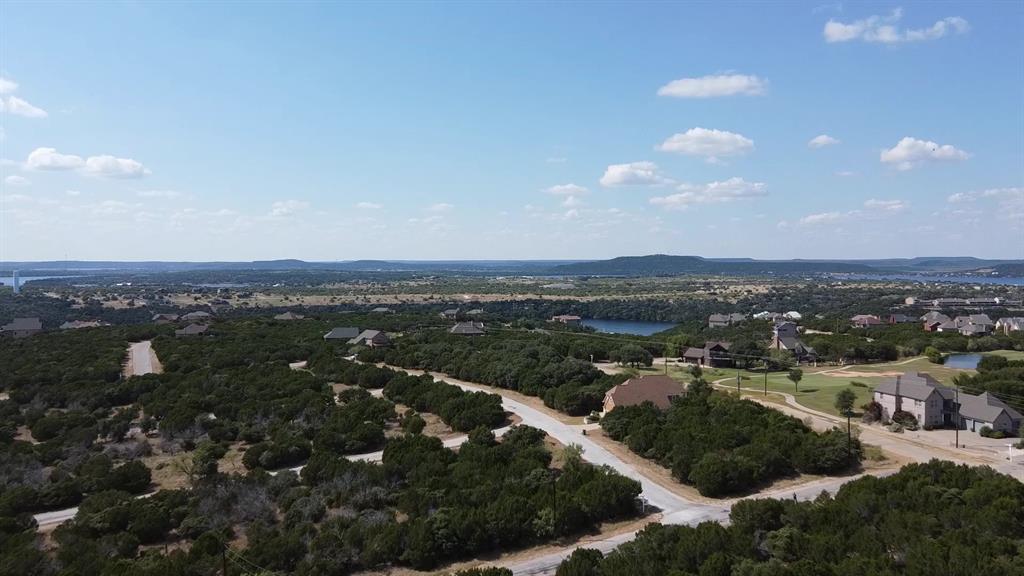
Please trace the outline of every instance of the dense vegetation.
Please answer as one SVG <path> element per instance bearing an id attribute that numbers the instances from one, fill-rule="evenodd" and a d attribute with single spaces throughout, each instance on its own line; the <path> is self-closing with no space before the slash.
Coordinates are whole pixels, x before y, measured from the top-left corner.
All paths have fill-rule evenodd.
<path id="1" fill-rule="evenodd" d="M 1019 411 L 1024 412 L 1024 360 L 1009 361 L 1006 357 L 994 355 L 984 355 L 978 366 L 978 372 L 974 376 L 965 373 L 957 375 L 953 382 L 959 387 L 969 393 L 979 394 L 983 392 L 989 392 L 1015 408 Z"/>
<path id="2" fill-rule="evenodd" d="M 121 361 L 128 341 L 150 336 L 156 331 L 150 325 L 43 334 L 29 339 L 3 341 L 0 347 L 0 370 L 3 388 L 10 398 L 0 401 L 0 515 L 75 506 L 85 494 L 115 488 L 137 493 L 148 489 L 151 473 L 135 459 L 140 453 L 120 443 L 134 415 L 125 405 L 133 403 L 147 389 L 141 381 L 121 379 Z"/>
<path id="3" fill-rule="evenodd" d="M 611 438 L 625 443 L 631 450 L 666 466 L 680 482 L 693 485 L 704 495 L 717 497 L 749 491 L 753 488 L 794 473 L 831 474 L 849 469 L 861 460 L 861 446 L 855 438 L 848 444 L 847 434 L 837 429 L 821 434 L 815 433 L 797 419 L 751 401 L 738 399 L 726 393 L 712 391 L 706 383 L 696 379 L 689 387 L 686 394 L 676 399 L 668 410 L 662 411 L 650 404 L 616 408 L 602 419 L 601 426 Z"/>
<path id="4" fill-rule="evenodd" d="M 587 361 L 579 359 L 600 348 L 607 354 L 619 344 L 608 345 L 598 340 L 573 339 L 556 335 L 510 330 L 478 337 L 455 336 L 441 330 L 424 330 L 404 337 L 389 348 L 368 349 L 360 353 L 359 359 L 370 362 L 385 362 L 392 365 L 442 372 L 463 380 L 482 383 L 541 397 L 546 405 L 573 415 L 581 415 L 600 408 L 605 392 L 624 378 L 604 374 Z"/>
<path id="5" fill-rule="evenodd" d="M 980 571 L 999 576 L 1019 575 L 1024 569 L 1024 484 L 984 467 L 972 468 L 934 460 L 926 464 L 911 464 L 888 478 L 865 477 L 844 485 L 834 497 L 823 496 L 807 503 L 784 500 L 742 500 L 733 506 L 728 525 L 707 522 L 694 527 L 651 524 L 634 539 L 603 558 L 598 551 L 579 549 L 560 566 L 557 576 L 658 576 L 669 575 L 732 576 L 898 576 L 972 576 Z"/>
<path id="6" fill-rule="evenodd" d="M 191 489 L 161 492 L 148 499 L 136 499 L 120 491 L 103 491 L 87 497 L 75 519 L 60 526 L 53 535 L 58 547 L 52 558 L 37 548 L 32 522 L 24 517 L 2 517 L 2 574 L 122 575 L 203 576 L 217 572 L 224 550 L 234 570 L 243 573 L 279 572 L 303 575 L 340 575 L 397 564 L 426 570 L 452 560 L 524 546 L 591 529 L 602 521 L 634 516 L 640 484 L 606 469 L 586 464 L 571 450 L 562 469 L 550 468 L 551 455 L 543 445 L 543 432 L 527 427 L 515 427 L 498 442 L 488 430 L 476 430 L 457 453 L 443 447 L 439 439 L 412 434 L 388 442 L 381 465 L 339 459 L 329 452 L 316 450 L 300 477 L 288 471 L 273 476 L 258 472 L 246 476 L 213 474 L 200 478 Z M 163 543 L 187 543 L 164 550 Z"/>

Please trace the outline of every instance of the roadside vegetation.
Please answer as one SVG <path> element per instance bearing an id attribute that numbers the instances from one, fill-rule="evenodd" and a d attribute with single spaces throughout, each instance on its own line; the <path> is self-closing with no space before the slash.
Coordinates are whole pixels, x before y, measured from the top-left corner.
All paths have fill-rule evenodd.
<path id="1" fill-rule="evenodd" d="M 678 481 L 695 487 L 702 495 L 716 497 L 745 493 L 778 479 L 800 473 L 817 474 L 836 474 L 854 469 L 862 457 L 859 440 L 848 438 L 847 432 L 836 429 L 820 434 L 813 431 L 797 419 L 751 401 L 738 399 L 726 393 L 714 391 L 704 381 L 696 380 L 689 385 L 686 394 L 674 400 L 671 407 L 663 411 L 650 404 L 615 408 L 601 420 L 601 427 L 612 439 L 623 442 L 635 453 L 658 462 L 667 468 Z"/>
<path id="2" fill-rule="evenodd" d="M 865 477 L 844 485 L 834 497 L 824 495 L 810 502 L 768 499 L 740 501 L 732 507 L 728 525 L 706 522 L 694 527 L 654 524 L 645 528 L 633 541 L 624 544 L 604 558 L 598 550 L 579 549 L 558 568 L 557 576 L 659 576 L 668 574 L 718 576 L 919 575 L 971 576 L 983 566 L 985 573 L 1010 576 L 1021 572 L 1021 549 L 1024 544 L 1024 484 L 984 467 L 972 468 L 934 460 L 926 464 L 911 464 L 888 478 Z"/>

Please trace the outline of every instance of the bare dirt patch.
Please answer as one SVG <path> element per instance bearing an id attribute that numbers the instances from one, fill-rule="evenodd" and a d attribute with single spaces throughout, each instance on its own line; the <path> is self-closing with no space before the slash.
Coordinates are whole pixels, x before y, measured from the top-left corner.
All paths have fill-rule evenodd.
<path id="1" fill-rule="evenodd" d="M 30 430 L 27 426 L 23 425 L 17 428 L 17 432 L 14 438 L 16 440 L 27 442 L 31 444 L 37 444 L 41 443 L 34 438 Z"/>
<path id="2" fill-rule="evenodd" d="M 820 375 L 832 377 L 847 378 L 865 378 L 901 376 L 905 372 L 899 371 L 873 372 L 855 371 L 842 370 L 838 371 L 824 371 L 819 373 Z"/>

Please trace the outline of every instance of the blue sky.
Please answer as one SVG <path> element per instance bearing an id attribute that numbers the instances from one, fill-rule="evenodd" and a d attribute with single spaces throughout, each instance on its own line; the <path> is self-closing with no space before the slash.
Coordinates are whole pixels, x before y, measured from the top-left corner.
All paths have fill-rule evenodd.
<path id="1" fill-rule="evenodd" d="M 417 4 L 343 4 L 25 3 L 0 3 L 0 150 L 3 192 L 0 201 L 0 260 L 71 259 L 246 260 L 295 257 L 304 259 L 595 258 L 654 253 L 771 258 L 838 258 L 954 255 L 1024 258 L 1024 5 L 1020 3 L 941 3 Z"/>

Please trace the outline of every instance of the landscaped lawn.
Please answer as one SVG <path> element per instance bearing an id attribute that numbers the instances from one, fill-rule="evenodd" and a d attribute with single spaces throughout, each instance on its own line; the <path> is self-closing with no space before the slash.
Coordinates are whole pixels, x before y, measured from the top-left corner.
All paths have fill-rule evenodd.
<path id="1" fill-rule="evenodd" d="M 797 389 L 784 372 L 769 372 L 766 389 L 770 392 L 782 392 L 792 394 L 799 403 L 809 408 L 835 415 L 839 414 L 834 405 L 836 393 L 845 388 L 852 390 L 857 396 L 855 407 L 859 413 L 859 407 L 870 401 L 873 388 L 890 376 L 885 374 L 912 372 L 925 372 L 947 385 L 952 385 L 955 376 L 962 373 L 974 374 L 973 370 L 962 370 L 931 363 L 924 356 L 887 363 L 852 365 L 841 369 L 828 366 L 816 367 L 803 367 L 803 377 Z M 763 372 L 740 370 L 741 388 L 763 390 L 765 381 Z M 727 377 L 731 380 L 723 383 L 735 388 L 737 369 L 703 369 L 704 378 L 710 382 L 719 381 Z M 682 381 L 688 381 L 691 377 L 687 368 L 669 366 L 669 374 Z M 1024 359 L 1024 351 L 999 350 L 985 353 L 1005 356 L 1012 360 Z M 637 372 L 644 374 L 655 374 L 664 373 L 664 366 L 657 365 Z M 742 390 L 744 395 L 757 394 L 748 390 Z M 852 385 L 853 382 L 864 383 L 866 387 Z"/>
<path id="2" fill-rule="evenodd" d="M 996 350 L 998 351 L 987 352 L 984 354 L 989 354 L 998 355 L 1006 357 L 1010 360 L 1024 360 L 1024 351 L 1010 350 Z"/>

